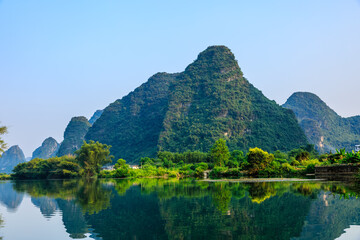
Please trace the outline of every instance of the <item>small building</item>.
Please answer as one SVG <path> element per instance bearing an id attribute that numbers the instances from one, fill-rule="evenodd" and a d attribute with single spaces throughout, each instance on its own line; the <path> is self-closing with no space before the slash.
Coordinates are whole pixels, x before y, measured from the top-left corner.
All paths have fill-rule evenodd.
<path id="1" fill-rule="evenodd" d="M 103 170 L 114 170 L 114 165 L 105 165 L 107 166 L 103 166 L 102 169 Z"/>
<path id="2" fill-rule="evenodd" d="M 359 152 L 360 150 L 360 145 L 355 145 L 355 152 Z"/>
<path id="3" fill-rule="evenodd" d="M 129 164 L 130 168 L 135 169 L 139 169 L 139 165 L 130 165 Z"/>

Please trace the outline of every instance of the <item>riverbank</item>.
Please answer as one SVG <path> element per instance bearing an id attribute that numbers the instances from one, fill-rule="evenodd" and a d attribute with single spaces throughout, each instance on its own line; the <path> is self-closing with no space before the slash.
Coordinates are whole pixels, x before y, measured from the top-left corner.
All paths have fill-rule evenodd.
<path id="1" fill-rule="evenodd" d="M 199 181 L 212 182 L 232 182 L 249 183 L 268 182 L 304 182 L 321 181 L 325 181 L 325 179 L 311 179 L 291 178 L 249 178 L 243 177 L 245 178 L 237 179 L 204 179 Z"/>
<path id="2" fill-rule="evenodd" d="M 9 180 L 13 179 L 11 176 L 11 175 L 3 173 L 0 173 L 0 180 Z"/>

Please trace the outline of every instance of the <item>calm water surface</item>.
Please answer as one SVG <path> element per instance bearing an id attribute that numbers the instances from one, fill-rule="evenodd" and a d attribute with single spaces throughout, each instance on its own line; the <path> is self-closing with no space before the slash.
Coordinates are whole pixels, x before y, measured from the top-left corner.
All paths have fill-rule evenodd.
<path id="1" fill-rule="evenodd" d="M 360 188 L 349 184 L 318 182 L 264 182 L 250 183 L 206 182 L 190 180 L 171 180 L 141 179 L 140 180 L 74 181 L 0 181 L 0 240 L 27 239 L 45 240 L 82 239 L 102 239 L 106 240 L 127 239 L 273 239 L 316 239 L 320 240 L 339 239 L 345 240 L 360 239 L 360 199 L 356 198 Z"/>

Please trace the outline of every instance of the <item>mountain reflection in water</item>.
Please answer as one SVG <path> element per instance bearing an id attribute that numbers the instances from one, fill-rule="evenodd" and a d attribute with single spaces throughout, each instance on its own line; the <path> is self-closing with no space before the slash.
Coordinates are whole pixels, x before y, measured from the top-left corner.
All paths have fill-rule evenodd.
<path id="1" fill-rule="evenodd" d="M 122 239 L 282 239 L 327 239 L 335 239 L 344 234 L 344 230 L 360 224 L 360 201 L 356 198 L 360 192 L 357 186 L 338 183 L 314 182 L 258 182 L 254 183 L 224 182 L 208 182 L 188 180 L 139 179 L 135 180 L 125 179 L 121 180 L 77 180 L 0 182 L 0 204 L 9 211 L 5 212 L 0 209 L 0 226 L 4 229 L 13 227 L 6 224 L 6 216 L 13 214 L 26 214 L 30 207 L 20 208 L 23 198 L 31 198 L 32 207 L 38 209 L 45 218 L 50 219 L 60 215 L 68 239 L 78 239 L 85 238 L 111 240 Z M 15 226 L 24 231 L 24 240 L 29 232 L 36 239 L 37 232 L 33 232 L 25 226 Z M 0 237 L 7 239 L 0 227 Z"/>

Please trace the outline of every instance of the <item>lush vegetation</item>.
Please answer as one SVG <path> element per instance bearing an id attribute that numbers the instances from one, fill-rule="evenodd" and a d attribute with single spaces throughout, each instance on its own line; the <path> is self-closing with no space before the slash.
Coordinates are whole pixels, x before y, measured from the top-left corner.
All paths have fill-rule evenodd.
<path id="1" fill-rule="evenodd" d="M 91 126 L 91 125 L 85 117 L 73 117 L 66 128 L 65 132 L 64 133 L 64 139 L 60 146 L 58 151 L 56 155 L 60 157 L 65 155 L 72 154 L 81 147 L 84 141 L 84 138 L 86 134 Z"/>
<path id="2" fill-rule="evenodd" d="M 360 152 L 346 152 L 344 148 L 333 154 L 332 153 L 319 155 L 313 145 L 307 145 L 303 147 L 286 152 L 277 151 L 269 153 L 259 148 L 250 148 L 246 154 L 239 150 L 229 151 L 225 139 L 218 139 L 208 153 L 200 152 L 194 152 L 174 153 L 166 151 L 158 152 L 157 157 L 153 158 L 145 157 L 140 159 L 140 166 L 129 166 L 124 159 L 118 159 L 112 170 L 101 170 L 103 166 L 112 162 L 110 152 L 110 146 L 93 141 L 85 142 L 79 150 L 75 152 L 76 156 L 72 156 L 54 157 L 46 160 L 37 158 L 25 163 L 21 163 L 14 168 L 12 177 L 20 179 L 74 178 L 81 177 L 85 177 L 89 178 L 98 176 L 104 178 L 185 178 L 190 177 L 203 178 L 206 171 L 211 178 L 238 178 L 244 176 L 267 177 L 291 177 L 302 176 L 316 172 L 314 166 L 340 164 L 353 164 L 360 163 Z"/>
<path id="3" fill-rule="evenodd" d="M 79 176 L 80 167 L 75 157 L 71 156 L 64 156 L 62 157 L 56 157 L 45 159 L 36 158 L 28 162 L 19 164 L 13 169 L 14 174 L 12 175 L 16 178 L 21 179 L 45 179 L 49 178 L 50 179 L 73 178 Z"/>
<path id="4" fill-rule="evenodd" d="M 331 164 L 328 159 L 323 157 L 319 160 L 319 154 L 315 150 L 313 145 L 307 145 L 301 148 L 292 150 L 288 152 L 275 151 L 274 153 L 269 153 L 259 148 L 250 148 L 246 154 L 239 150 L 229 151 L 225 140 L 219 139 L 213 146 L 208 153 L 198 152 L 194 152 L 174 153 L 165 151 L 159 152 L 156 158 L 145 157 L 140 159 L 140 169 L 134 169 L 127 165 L 125 160 L 121 159 L 114 165 L 114 170 L 105 170 L 101 171 L 100 176 L 106 178 L 131 178 L 154 177 L 175 177 L 179 178 L 190 177 L 196 177 L 203 178 L 205 171 L 209 170 L 210 178 L 238 178 L 244 176 L 252 176 L 275 177 L 285 176 L 289 177 L 296 176 L 302 176 L 309 173 L 314 173 L 316 165 Z"/>
<path id="5" fill-rule="evenodd" d="M 317 150 L 322 153 L 331 151 L 335 152 L 335 149 L 346 148 L 347 151 L 352 151 L 355 145 L 360 143 L 360 118 L 359 116 L 347 118 L 343 118 L 340 116 L 323 102 L 319 97 L 314 94 L 305 92 L 297 92 L 292 95 L 283 106 L 292 110 L 293 110 L 300 124 L 311 143 L 315 145 Z"/>
<path id="6" fill-rule="evenodd" d="M 77 156 L 76 159 L 80 166 L 80 175 L 85 175 L 83 176 L 91 177 L 95 176 L 100 173 L 101 167 L 106 164 L 111 163 L 112 156 L 110 154 L 110 146 L 98 142 L 90 141 L 89 143 L 85 142 L 84 143 L 79 150 L 75 152 Z"/>
<path id="7" fill-rule="evenodd" d="M 6 150 L 6 145 L 3 139 L 0 137 L 0 158 L 3 151 L 4 153 L 5 148 Z M 7 128 L 4 126 L 0 126 L 0 136 L 4 134 L 7 133 Z"/>
<path id="8" fill-rule="evenodd" d="M 12 178 L 10 174 L 0 173 L 0 180 L 8 180 Z"/>
<path id="9" fill-rule="evenodd" d="M 243 74 L 230 50 L 224 46 L 213 46 L 200 53 L 196 61 L 189 65 L 184 72 L 177 74 L 158 73 L 133 92 L 109 105 L 100 117 L 89 130 L 86 136 L 86 140 L 95 140 L 112 146 L 111 153 L 115 156 L 115 160 L 123 157 L 130 163 L 139 163 L 141 157 L 156 157 L 158 151 L 182 152 L 193 151 L 208 152 L 216 141 L 221 138 L 226 139 L 230 150 L 237 150 L 246 151 L 251 147 L 259 147 L 267 151 L 287 151 L 307 144 L 306 136 L 300 128 L 292 111 L 283 108 L 267 98 L 244 78 Z"/>
<path id="10" fill-rule="evenodd" d="M 123 98 L 116 101 L 105 108 L 100 118 L 92 126 L 86 136 L 86 140 L 95 140 L 112 146 L 111 150 L 111 154 L 115 156 L 116 160 L 120 158 L 124 158 L 131 162 L 138 161 L 141 157 L 148 156 L 155 156 L 158 150 L 157 143 L 162 128 L 162 123 L 165 116 L 167 106 L 169 86 L 175 80 L 176 74 L 158 73 L 153 76 L 145 83 Z"/>
<path id="11" fill-rule="evenodd" d="M 19 163 L 13 170 L 13 177 L 19 179 L 53 179 L 85 177 L 88 178 L 96 176 L 98 175 L 102 166 L 103 165 L 111 162 L 111 158 L 109 150 L 110 146 L 97 142 L 91 141 L 88 143 L 84 142 L 84 143 L 79 150 L 75 152 L 76 156 L 69 155 L 60 157 L 55 157 L 47 159 L 41 159 L 37 158 L 25 163 Z"/>

